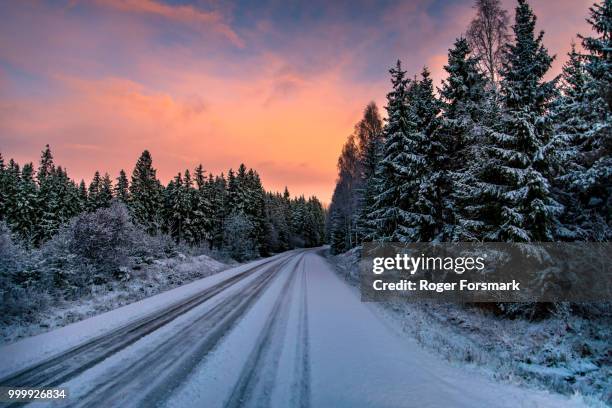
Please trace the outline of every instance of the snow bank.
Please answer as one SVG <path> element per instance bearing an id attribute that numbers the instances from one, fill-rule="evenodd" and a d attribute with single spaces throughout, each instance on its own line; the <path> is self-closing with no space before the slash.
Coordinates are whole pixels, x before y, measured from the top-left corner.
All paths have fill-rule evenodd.
<path id="1" fill-rule="evenodd" d="M 247 269 L 271 259 L 267 258 L 229 269 L 225 270 L 182 286 L 127 305 L 66 326 L 61 328 L 21 340 L 17 342 L 0 347 L 0 377 L 41 361 L 76 346 L 85 341 L 127 324 L 135 320 L 168 307 Z M 199 262 L 193 262 L 198 265 L 212 264 L 211 260 L 200 258 Z"/>
<path id="2" fill-rule="evenodd" d="M 583 317 L 579 316 L 554 316 L 546 320 L 535 322 L 519 319 L 512 320 L 495 316 L 483 309 L 452 304 L 431 302 L 413 303 L 395 301 L 387 303 L 372 304 L 379 315 L 400 327 L 424 347 L 455 363 L 467 363 L 497 379 L 510 382 L 528 384 L 567 394 L 579 393 L 594 405 L 612 404 L 612 355 L 610 351 L 610 340 L 612 336 L 612 316 L 608 315 Z M 356 248 L 346 253 L 329 257 L 337 272 L 358 290 L 359 280 L 358 266 L 360 249 Z"/>
<path id="3" fill-rule="evenodd" d="M 130 279 L 123 281 L 92 286 L 91 295 L 72 301 L 61 301 L 34 316 L 31 322 L 14 322 L 0 326 L 0 343 L 8 343 L 70 324 L 137 301 L 159 293 L 211 275 L 228 268 L 227 264 L 218 261 L 206 255 L 188 256 L 179 253 L 176 257 L 155 260 L 149 265 L 143 264 L 139 270 L 129 271 Z"/>

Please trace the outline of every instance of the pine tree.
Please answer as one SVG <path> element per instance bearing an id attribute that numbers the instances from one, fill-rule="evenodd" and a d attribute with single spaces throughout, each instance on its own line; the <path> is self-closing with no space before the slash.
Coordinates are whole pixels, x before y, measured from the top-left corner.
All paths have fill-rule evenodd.
<path id="1" fill-rule="evenodd" d="M 146 149 L 139 158 L 133 171 L 129 191 L 130 194 L 129 207 L 132 214 L 137 223 L 141 224 L 149 233 L 156 234 L 161 227 L 160 212 L 162 205 L 162 193 L 163 189 L 159 181 L 156 176 L 156 171 L 152 165 L 152 157 Z"/>
<path id="2" fill-rule="evenodd" d="M 256 247 L 262 256 L 269 255 L 270 250 L 265 244 L 266 227 L 265 216 L 265 193 L 259 175 L 253 169 L 249 169 L 243 181 L 244 185 L 242 189 L 245 195 L 243 199 L 245 203 L 244 213 L 246 214 L 253 225 L 253 234 L 252 238 L 256 244 Z"/>
<path id="3" fill-rule="evenodd" d="M 227 212 L 231 213 L 235 212 L 236 208 L 238 192 L 238 186 L 236 178 L 234 171 L 230 168 L 228 171 L 227 184 L 227 200 L 226 204 L 227 206 Z"/>
<path id="4" fill-rule="evenodd" d="M 439 170 L 441 183 L 442 217 L 439 221 L 442 226 L 442 241 L 472 241 L 478 239 L 479 225 L 471 221 L 481 204 L 478 199 L 480 192 L 473 176 L 482 162 L 481 150 L 485 128 L 485 115 L 487 96 L 485 89 L 487 80 L 478 68 L 479 60 L 471 55 L 471 50 L 466 39 L 458 38 L 448 53 L 448 63 L 444 68 L 448 75 L 439 91 L 442 102 L 442 115 L 436 138 L 444 144 L 445 158 Z"/>
<path id="5" fill-rule="evenodd" d="M 86 210 L 84 201 L 81 200 L 81 196 L 80 187 L 72 180 L 68 176 L 67 172 L 63 170 L 61 185 L 65 186 L 65 193 L 62 198 L 63 199 L 61 219 L 63 224 L 67 222 L 74 217 Z"/>
<path id="6" fill-rule="evenodd" d="M 34 172 L 32 163 L 28 163 L 23 166 L 18 182 L 15 200 L 13 204 L 14 206 L 11 219 L 9 221 L 13 232 L 24 242 L 26 246 L 31 246 L 35 244 L 35 229 L 38 224 L 38 214 L 37 207 L 38 191 L 36 183 L 34 179 Z"/>
<path id="7" fill-rule="evenodd" d="M 194 243 L 194 234 L 192 221 L 193 217 L 193 204 L 192 200 L 193 186 L 190 174 L 187 169 L 183 177 L 179 172 L 168 185 L 164 191 L 164 205 L 165 223 L 167 232 L 174 237 L 177 243 L 183 242 L 190 243 Z"/>
<path id="8" fill-rule="evenodd" d="M 324 240 L 325 218 L 322 205 L 318 199 L 314 196 L 309 198 L 306 204 L 306 211 L 304 223 L 304 230 L 303 230 L 305 245 L 307 247 L 315 247 L 321 245 Z"/>
<path id="9" fill-rule="evenodd" d="M 113 190 L 112 181 L 108 173 L 105 174 L 101 180 L 98 198 L 98 208 L 106 208 L 110 207 L 113 197 Z"/>
<path id="10" fill-rule="evenodd" d="M 293 243 L 291 237 L 291 200 L 290 193 L 286 185 L 279 205 L 280 219 L 279 238 L 280 250 L 287 250 L 293 248 Z"/>
<path id="11" fill-rule="evenodd" d="M 54 166 L 53 156 L 50 149 L 50 146 L 47 144 L 41 155 L 40 166 L 39 164 L 37 175 L 37 179 L 39 183 L 43 183 L 44 179 L 52 173 Z"/>
<path id="12" fill-rule="evenodd" d="M 231 176 L 228 181 L 229 196 L 231 208 L 233 212 L 247 214 L 250 199 L 249 196 L 249 183 L 247 179 L 247 170 L 245 165 L 241 164 L 238 169 L 234 182 L 231 181 Z"/>
<path id="13" fill-rule="evenodd" d="M 595 36 L 580 36 L 584 48 L 588 51 L 586 68 L 596 83 L 596 90 L 607 105 L 607 113 L 602 106 L 598 104 L 603 119 L 608 119 L 606 125 L 609 130 L 609 115 L 612 110 L 612 0 L 604 0 L 593 5 L 589 10 L 590 16 L 587 20 L 595 33 Z"/>
<path id="14" fill-rule="evenodd" d="M 118 177 L 114 192 L 115 197 L 124 203 L 128 203 L 129 199 L 129 183 L 125 171 L 121 169 Z"/>
<path id="15" fill-rule="evenodd" d="M 87 189 L 86 184 L 84 180 L 81 180 L 78 187 L 78 193 L 80 209 L 81 207 L 83 212 L 87 209 L 88 203 L 89 202 Z"/>
<path id="16" fill-rule="evenodd" d="M 181 206 L 183 217 L 183 237 L 184 241 L 193 246 L 198 240 L 198 233 L 197 229 L 198 225 L 196 219 L 195 213 L 196 207 L 196 197 L 190 172 L 187 168 L 184 173 L 183 186 L 180 192 Z"/>
<path id="17" fill-rule="evenodd" d="M 8 193 L 7 188 L 7 174 L 5 166 L 4 159 L 0 152 L 0 221 L 6 220 L 6 209 Z"/>
<path id="18" fill-rule="evenodd" d="M 401 221 L 398 226 L 397 236 L 401 242 L 424 242 L 438 239 L 443 229 L 442 209 L 445 178 L 443 172 L 443 168 L 448 159 L 445 145 L 440 134 L 436 132 L 439 123 L 438 116 L 440 109 L 440 105 L 433 92 L 433 86 L 428 69 L 424 68 L 421 75 L 421 79 L 415 84 L 409 106 L 408 120 L 411 125 L 411 129 L 406 138 L 408 154 L 397 164 L 401 169 L 405 179 L 400 187 L 401 213 Z"/>
<path id="19" fill-rule="evenodd" d="M 39 222 L 35 225 L 33 237 L 33 242 L 39 244 L 49 238 L 59 227 L 62 220 L 59 217 L 61 202 L 61 192 L 57 189 L 62 187 L 57 182 L 57 174 L 51 151 L 48 143 L 42 152 L 36 177 L 38 182 L 37 202 L 35 205 Z"/>
<path id="20" fill-rule="evenodd" d="M 503 114 L 495 128 L 489 133 L 490 143 L 485 160 L 486 164 L 480 173 L 478 181 L 484 194 L 479 198 L 488 204 L 479 210 L 476 221 L 483 224 L 485 230 L 483 239 L 492 241 L 528 242 L 533 241 L 551 241 L 554 237 L 560 205 L 553 199 L 550 188 L 550 164 L 547 149 L 551 133 L 551 122 L 547 114 L 548 105 L 555 92 L 555 83 L 542 81 L 553 60 L 542 43 L 543 33 L 534 34 L 536 18 L 525 0 L 519 0 L 515 15 L 514 40 L 507 48 L 501 70 L 501 98 L 503 105 Z"/>
<path id="21" fill-rule="evenodd" d="M 592 188 L 592 181 L 598 179 L 586 177 L 589 183 L 583 183 L 584 176 L 589 173 L 591 158 L 597 156 L 597 151 L 602 145 L 598 143 L 597 132 L 599 115 L 597 109 L 593 109 L 594 104 L 603 102 L 595 86 L 595 82 L 586 69 L 582 58 L 573 45 L 568 60 L 564 65 L 561 80 L 559 97 L 554 101 L 552 108 L 552 116 L 555 123 L 555 139 L 554 143 L 557 148 L 557 176 L 555 180 L 556 194 L 566 208 L 562 218 L 563 227 L 558 230 L 558 238 L 564 240 L 602 240 L 605 229 L 605 222 L 598 213 L 588 206 L 592 198 L 600 202 Z"/>
<path id="22" fill-rule="evenodd" d="M 345 144 L 338 161 L 338 178 L 330 206 L 330 213 L 333 213 L 337 222 L 330 224 L 330 235 L 339 236 L 344 236 L 342 245 L 337 244 L 332 247 L 333 253 L 338 253 L 343 252 L 353 247 L 357 244 L 357 233 L 356 222 L 358 202 L 358 191 L 360 180 L 359 152 L 354 139 L 352 134 Z"/>
<path id="23" fill-rule="evenodd" d="M 383 137 L 383 130 L 382 121 L 375 102 L 371 102 L 365 109 L 363 118 L 356 127 L 359 141 L 359 164 L 360 176 L 359 185 L 357 189 L 358 196 L 356 213 L 355 215 L 358 241 L 366 239 L 372 235 L 374 230 L 368 221 L 367 215 L 369 210 L 373 204 L 376 191 L 376 180 L 375 175 L 376 167 L 380 159 L 380 152 L 382 147 Z"/>
<path id="24" fill-rule="evenodd" d="M 612 205 L 612 129 L 612 0 L 604 0 L 590 7 L 589 22 L 594 32 L 593 36 L 581 36 L 583 48 L 588 52 L 585 56 L 586 62 L 584 67 L 589 75 L 585 102 L 589 115 L 587 119 L 590 127 L 574 141 L 577 150 L 574 162 L 575 168 L 567 176 L 574 194 L 582 210 L 580 224 L 583 231 L 582 238 L 590 240 L 609 240 L 612 236 L 612 215 L 609 209 Z"/>
<path id="25" fill-rule="evenodd" d="M 66 223 L 73 217 L 80 213 L 83 209 L 78 196 L 78 189 L 65 170 L 60 166 L 55 167 L 51 167 L 49 171 L 41 180 L 43 180 L 39 183 L 38 200 L 39 221 L 36 227 L 35 239 L 37 244 L 40 244 L 51 238 L 59 229 L 62 225 Z"/>
<path id="26" fill-rule="evenodd" d="M 411 175 L 407 171 L 406 161 L 415 161 L 420 164 L 420 158 L 412 154 L 413 147 L 408 138 L 414 127 L 408 120 L 409 110 L 408 101 L 415 90 L 415 84 L 410 84 L 398 59 L 396 66 L 390 70 L 393 90 L 387 94 L 387 104 L 386 108 L 388 117 L 384 130 L 384 144 L 380 161 L 376 171 L 376 177 L 379 182 L 378 191 L 368 215 L 371 224 L 376 230 L 375 238 L 384 241 L 396 241 L 401 239 L 398 233 L 402 220 L 402 206 L 405 199 L 402 195 L 400 189 Z M 332 225 L 339 222 L 337 214 L 330 207 L 330 217 L 332 221 Z"/>
<path id="27" fill-rule="evenodd" d="M 216 177 L 213 182 L 213 176 L 210 175 L 208 183 L 212 192 L 211 199 L 211 203 L 213 210 L 211 237 L 211 247 L 221 248 L 223 241 L 223 233 L 225 226 L 225 222 L 226 218 L 230 212 L 230 208 L 228 204 L 228 189 L 226 180 L 222 172 L 221 175 Z"/>
<path id="28" fill-rule="evenodd" d="M 5 207 L 4 218 L 11 229 L 14 224 L 17 217 L 17 211 L 18 209 L 17 204 L 20 180 L 21 178 L 21 170 L 18 164 L 13 159 L 9 159 L 9 163 L 4 172 L 4 184 L 3 189 L 5 193 L 4 197 L 5 203 Z"/>
<path id="29" fill-rule="evenodd" d="M 211 201 L 214 193 L 213 181 L 207 182 L 201 163 L 194 171 L 195 190 L 194 195 L 193 227 L 195 232 L 195 241 L 199 244 L 212 239 L 213 220 L 214 212 Z"/>
<path id="30" fill-rule="evenodd" d="M 96 171 L 88 188 L 88 204 L 87 206 L 89 211 L 94 211 L 102 207 L 100 197 L 100 193 L 102 184 L 102 180 L 99 171 Z"/>

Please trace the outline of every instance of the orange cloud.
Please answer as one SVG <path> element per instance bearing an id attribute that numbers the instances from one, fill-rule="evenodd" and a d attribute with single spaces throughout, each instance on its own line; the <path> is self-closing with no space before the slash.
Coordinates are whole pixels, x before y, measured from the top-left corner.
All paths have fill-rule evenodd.
<path id="1" fill-rule="evenodd" d="M 96 3 L 103 6 L 113 8 L 125 12 L 137 13 L 158 16 L 171 20 L 188 24 L 201 25 L 201 28 L 211 28 L 224 36 L 237 46 L 244 47 L 243 41 L 233 29 L 225 22 L 220 14 L 216 12 L 206 12 L 189 5 L 173 5 L 164 4 L 154 0 L 96 0 Z"/>
<path id="2" fill-rule="evenodd" d="M 87 79 L 76 77 L 58 76 L 57 80 L 64 90 L 63 95 L 54 95 L 53 100 L 11 100 L 10 111 L 0 108 L 0 134 L 17 134 L 31 146 L 27 157 L 15 157 L 20 160 L 31 160 L 40 147 L 50 141 L 55 149 L 58 162 L 67 165 L 72 177 L 88 179 L 96 169 L 117 174 L 121 167 L 130 170 L 139 154 L 145 148 L 151 150 L 161 178 L 167 182 L 175 172 L 203 163 L 207 170 L 218 173 L 243 162 L 259 170 L 267 188 L 280 191 L 286 184 L 294 194 L 316 194 L 328 202 L 335 177 L 335 164 L 340 147 L 374 91 L 370 86 L 359 86 L 343 81 L 339 72 L 332 70 L 308 79 L 283 69 L 279 60 L 270 59 L 264 69 L 245 79 L 227 78 L 188 70 L 174 75 L 169 81 L 158 88 L 150 88 L 141 83 L 121 78 Z"/>
<path id="3" fill-rule="evenodd" d="M 97 0 L 93 14 L 90 3 L 77 3 L 66 10 L 41 2 L 0 3 L 0 152 L 21 162 L 36 160 L 41 147 L 50 142 L 58 163 L 67 166 L 71 177 L 89 179 L 96 169 L 116 175 L 121 167 L 130 171 L 142 149 L 150 149 L 162 180 L 166 183 L 175 173 L 202 163 L 207 170 L 218 173 L 243 162 L 259 171 L 266 188 L 280 191 L 286 184 L 293 194 L 316 194 L 328 203 L 336 177 L 336 162 L 340 149 L 369 100 L 375 100 L 382 109 L 390 86 L 386 69 L 400 57 L 411 77 L 427 64 L 437 86 L 443 77 L 447 50 L 465 28 L 472 15 L 471 2 L 453 3 L 431 14 L 432 0 L 398 2 L 371 19 L 371 24 L 356 25 L 351 19 L 318 21 L 313 25 L 301 26 L 298 21 L 291 28 L 291 36 L 269 15 L 240 28 L 240 37 L 219 11 L 205 11 L 190 5 L 170 5 L 158 0 Z M 544 0 L 532 0 L 540 28 L 546 29 L 545 44 L 559 57 L 550 75 L 558 73 L 574 33 L 590 31 L 584 20 L 590 0 L 560 0 L 552 10 Z M 248 43 L 248 47 L 227 47 L 229 41 L 238 46 Z M 511 12 L 516 2 L 508 0 L 507 7 Z"/>

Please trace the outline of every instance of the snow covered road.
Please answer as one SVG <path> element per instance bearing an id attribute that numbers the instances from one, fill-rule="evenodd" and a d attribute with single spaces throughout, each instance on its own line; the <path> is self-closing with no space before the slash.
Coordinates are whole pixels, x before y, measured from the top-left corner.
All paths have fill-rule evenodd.
<path id="1" fill-rule="evenodd" d="M 334 272 L 318 249 L 292 251 L 235 268 L 96 317 L 0 348 L 0 385 L 27 387 L 66 387 L 70 396 L 61 406 L 82 407 L 442 407 L 548 407 L 579 406 L 577 401 L 546 393 L 493 382 L 443 362 L 385 324 Z"/>

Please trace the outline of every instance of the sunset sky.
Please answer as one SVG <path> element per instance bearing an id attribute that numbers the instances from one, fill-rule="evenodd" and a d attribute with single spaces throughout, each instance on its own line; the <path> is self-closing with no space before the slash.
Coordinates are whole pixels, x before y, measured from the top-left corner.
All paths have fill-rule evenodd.
<path id="1" fill-rule="evenodd" d="M 15 158 L 18 162 L 37 161 L 41 149 L 49 142 L 58 163 L 67 167 L 71 178 L 89 180 L 95 170 L 108 171 L 114 178 L 122 167 L 130 172 L 139 154 L 145 148 L 150 150 L 163 183 L 177 172 L 201 163 L 214 174 L 243 163 L 258 170 L 267 189 L 280 190 L 287 184 L 292 194 L 314 194 L 329 203 L 336 176 L 336 162 L 340 149 L 369 100 L 375 100 L 382 110 L 389 85 L 387 68 L 399 57 L 412 75 L 427 64 L 439 84 L 448 49 L 456 37 L 463 33 L 473 15 L 472 0 L 356 1 L 226 1 L 206 0 L 193 2 L 152 0 L 37 1 L 1 1 L 0 6 L 0 151 L 5 158 Z M 544 44 L 557 56 L 552 74 L 558 73 L 576 32 L 589 33 L 585 19 L 591 0 L 532 0 L 540 28 L 545 30 Z M 503 2 L 513 15 L 515 1 Z"/>

